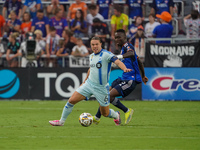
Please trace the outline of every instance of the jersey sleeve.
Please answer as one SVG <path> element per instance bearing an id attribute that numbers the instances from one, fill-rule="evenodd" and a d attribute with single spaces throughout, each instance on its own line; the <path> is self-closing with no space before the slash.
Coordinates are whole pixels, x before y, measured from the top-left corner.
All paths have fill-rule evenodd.
<path id="1" fill-rule="evenodd" d="M 123 26 L 124 25 L 128 25 L 129 24 L 129 20 L 127 15 L 124 15 L 123 19 L 124 18 Z"/>
<path id="2" fill-rule="evenodd" d="M 69 9 L 71 12 L 74 6 L 74 4 L 71 4 L 69 8 Z"/>
<path id="3" fill-rule="evenodd" d="M 75 45 L 72 49 L 72 52 L 75 52 L 76 51 L 76 47 Z"/>
<path id="4" fill-rule="evenodd" d="M 112 53 L 108 51 L 104 53 L 107 55 L 107 60 L 110 62 L 115 62 L 118 58 Z"/>
<path id="5" fill-rule="evenodd" d="M 22 26 L 21 25 L 21 21 L 19 20 L 17 20 L 16 25 Z"/>
<path id="6" fill-rule="evenodd" d="M 111 24 L 116 24 L 116 16 L 114 14 L 111 18 Z"/>
<path id="7" fill-rule="evenodd" d="M 87 6 L 85 2 L 83 2 L 82 5 L 83 5 L 82 8 L 83 12 L 85 10 L 87 10 Z"/>
<path id="8" fill-rule="evenodd" d="M 63 24 L 64 27 L 67 27 L 68 25 L 67 21 L 64 19 Z"/>
<path id="9" fill-rule="evenodd" d="M 31 26 L 35 26 L 36 21 L 37 20 L 33 19 Z"/>
<path id="10" fill-rule="evenodd" d="M 7 45 L 7 49 L 11 49 L 11 44 L 10 41 Z"/>
<path id="11" fill-rule="evenodd" d="M 86 47 L 86 46 L 81 47 L 83 48 L 83 52 L 86 53 L 88 53 L 88 51 Z"/>
<path id="12" fill-rule="evenodd" d="M 1 27 L 5 25 L 6 21 L 5 23 L 5 20 L 3 16 L 0 16 L 0 25 Z"/>
<path id="13" fill-rule="evenodd" d="M 45 25 L 49 25 L 49 20 L 46 16 L 45 19 Z"/>
<path id="14" fill-rule="evenodd" d="M 49 26 L 53 26 L 53 22 L 52 19 L 53 19 L 52 17 L 49 21 Z"/>
<path id="15" fill-rule="evenodd" d="M 16 42 L 17 50 L 21 49 L 20 48 L 20 43 L 18 42 Z"/>

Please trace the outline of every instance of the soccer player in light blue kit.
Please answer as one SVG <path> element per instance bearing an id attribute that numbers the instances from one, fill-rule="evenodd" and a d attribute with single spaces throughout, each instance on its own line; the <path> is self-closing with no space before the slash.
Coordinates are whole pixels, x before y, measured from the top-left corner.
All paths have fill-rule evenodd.
<path id="1" fill-rule="evenodd" d="M 106 117 L 114 118 L 115 123 L 116 125 L 120 125 L 121 123 L 120 114 L 119 112 L 115 112 L 113 109 L 109 109 L 110 98 L 109 91 L 109 84 L 108 84 L 111 67 L 112 62 L 113 62 L 118 66 L 125 72 L 129 72 L 133 70 L 127 69 L 125 65 L 113 54 L 112 53 L 107 51 L 107 50 L 102 49 L 102 44 L 99 37 L 93 37 L 90 42 L 93 53 L 90 56 L 90 67 L 87 74 L 86 78 L 82 85 L 77 89 L 69 99 L 64 108 L 63 109 L 62 115 L 60 120 L 57 120 L 49 121 L 50 124 L 54 126 L 63 126 L 68 116 L 71 112 L 73 108 L 74 105 L 80 101 L 90 97 L 92 95 L 94 95 L 99 103 L 100 107 L 101 114 Z"/>

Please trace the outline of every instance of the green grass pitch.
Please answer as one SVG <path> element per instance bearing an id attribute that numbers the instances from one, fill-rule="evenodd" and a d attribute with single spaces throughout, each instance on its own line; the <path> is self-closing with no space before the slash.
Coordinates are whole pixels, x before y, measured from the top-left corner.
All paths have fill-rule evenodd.
<path id="1" fill-rule="evenodd" d="M 82 127 L 78 121 L 79 115 L 84 112 L 88 112 L 94 115 L 98 107 L 97 101 L 83 101 L 77 104 L 68 118 L 64 126 L 60 127 L 53 127 L 47 122 L 50 120 L 59 119 L 63 108 L 66 102 L 67 101 L 0 101 L 0 150 L 12 149 L 13 150 L 94 150 L 172 150 L 200 150 L 200 102 L 186 102 L 164 101 L 122 101 L 125 105 L 130 107 L 135 110 L 134 116 L 129 125 L 115 126 L 113 119 L 102 117 L 99 125 L 92 124 L 90 127 Z M 124 123 L 124 113 L 120 110 L 123 123 Z M 109 106 L 115 110 L 119 110 L 114 107 Z"/>

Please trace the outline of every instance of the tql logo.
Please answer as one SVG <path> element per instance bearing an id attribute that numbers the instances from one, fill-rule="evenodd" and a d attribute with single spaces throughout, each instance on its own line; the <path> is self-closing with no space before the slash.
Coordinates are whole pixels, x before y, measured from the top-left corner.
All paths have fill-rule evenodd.
<path id="1" fill-rule="evenodd" d="M 0 97 L 3 98 L 10 98 L 15 95 L 18 91 L 20 86 L 20 82 L 18 77 L 17 76 L 13 71 L 9 70 L 0 70 Z"/>

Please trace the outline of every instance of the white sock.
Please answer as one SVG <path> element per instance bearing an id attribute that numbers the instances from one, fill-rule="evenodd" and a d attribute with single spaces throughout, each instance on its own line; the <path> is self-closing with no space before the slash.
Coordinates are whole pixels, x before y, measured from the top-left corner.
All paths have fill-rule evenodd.
<path id="1" fill-rule="evenodd" d="M 94 116 L 96 120 L 97 120 L 101 119 L 97 117 L 95 116 Z"/>
<path id="2" fill-rule="evenodd" d="M 65 122 L 65 121 L 70 113 L 71 113 L 74 105 L 68 102 L 67 102 L 64 108 L 63 109 L 62 115 L 60 120 Z"/>
<path id="3" fill-rule="evenodd" d="M 118 113 L 113 110 L 114 109 L 109 109 L 110 112 L 109 113 L 108 117 L 111 118 L 117 119 L 118 117 Z"/>
<path id="4" fill-rule="evenodd" d="M 129 110 L 129 109 L 125 112 L 126 114 Z"/>

